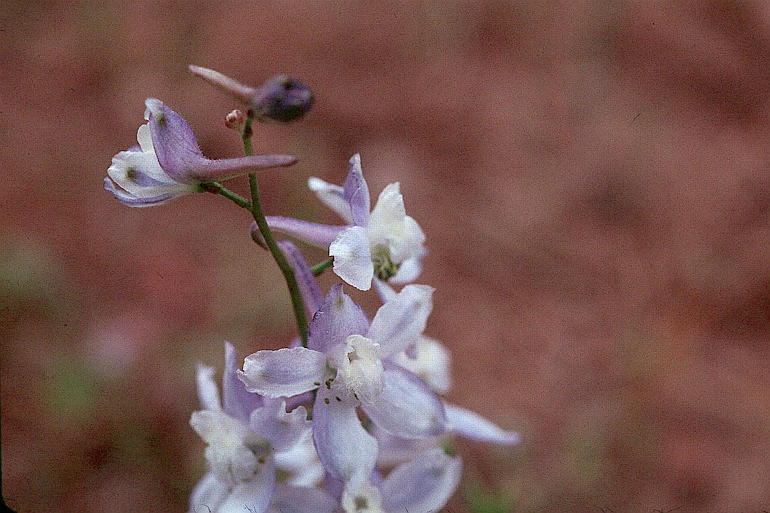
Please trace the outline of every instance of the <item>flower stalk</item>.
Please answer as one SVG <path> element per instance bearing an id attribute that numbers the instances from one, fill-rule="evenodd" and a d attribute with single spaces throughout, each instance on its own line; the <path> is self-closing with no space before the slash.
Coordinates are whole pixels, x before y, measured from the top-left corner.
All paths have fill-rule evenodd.
<path id="1" fill-rule="evenodd" d="M 257 178 L 255 173 L 248 174 L 251 197 L 250 211 L 268 248 L 285 279 L 290 294 L 296 322 L 300 336 L 302 346 L 307 348 L 308 323 L 303 300 L 295 275 L 286 258 L 278 246 L 267 223 L 261 205 Z M 249 117 L 246 121 L 242 133 L 242 139 L 245 155 L 253 155 L 253 151 L 251 138 L 252 132 L 251 126 L 253 118 Z"/>

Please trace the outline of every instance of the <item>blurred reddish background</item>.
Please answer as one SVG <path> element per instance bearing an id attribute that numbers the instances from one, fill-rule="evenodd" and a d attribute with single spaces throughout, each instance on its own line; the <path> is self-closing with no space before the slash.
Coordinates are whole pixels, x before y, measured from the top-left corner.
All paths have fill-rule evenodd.
<path id="1" fill-rule="evenodd" d="M 2 341 L 2 486 L 7 503 L 21 512 L 184 511 L 190 489 L 204 471 L 203 445 L 187 423 L 198 402 L 194 389 L 195 363 L 223 366 L 223 340 L 231 340 L 242 356 L 261 348 L 278 347 L 294 336 L 289 300 L 276 266 L 248 237 L 249 217 L 224 199 L 200 193 L 154 209 L 128 209 L 101 189 L 112 155 L 134 143 L 147 96 L 160 98 L 190 121 L 207 156 L 240 156 L 239 138 L 223 126 L 223 116 L 237 104 L 185 71 L 189 63 L 209 66 L 253 84 L 285 71 L 313 86 L 318 103 L 299 124 L 257 126 L 256 150 L 295 154 L 301 163 L 260 177 L 268 213 L 336 221 L 305 189 L 308 175 L 341 183 L 351 154 L 359 151 L 374 195 L 388 182 L 400 180 L 410 214 L 424 226 L 430 250 L 421 282 L 438 286 L 428 332 L 452 349 L 455 386 L 449 398 L 523 433 L 523 445 L 509 450 L 461 442 L 466 479 L 447 511 L 466 512 L 473 489 L 497 496 L 514 511 L 614 511 L 749 512 L 770 509 L 770 51 L 770 8 L 765 1 L 672 3 L 449 1 L 413 2 L 130 2 L 37 2 L 6 0 L 0 5 L 1 102 L 0 334 Z M 373 298 L 355 294 L 372 312 Z"/>

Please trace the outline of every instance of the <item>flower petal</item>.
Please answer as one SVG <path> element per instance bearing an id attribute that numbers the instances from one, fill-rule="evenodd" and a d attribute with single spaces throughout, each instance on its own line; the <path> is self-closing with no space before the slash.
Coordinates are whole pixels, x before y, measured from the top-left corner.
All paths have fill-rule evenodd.
<path id="1" fill-rule="evenodd" d="M 335 511 L 337 507 L 337 501 L 331 496 L 321 489 L 292 486 L 280 483 L 275 488 L 269 510 L 270 513 L 331 513 Z"/>
<path id="2" fill-rule="evenodd" d="M 355 406 L 342 401 L 337 401 L 333 390 L 323 386 L 318 389 L 313 411 L 313 439 L 319 459 L 329 474 L 340 480 L 362 482 L 368 478 L 374 468 L 377 454 L 377 441 L 362 426 L 356 413 Z"/>
<path id="3" fill-rule="evenodd" d="M 200 402 L 204 410 L 208 410 L 217 411 L 222 409 L 218 387 L 214 381 L 213 376 L 215 371 L 213 367 L 210 367 L 199 364 L 197 368 L 196 375 L 197 391 Z"/>
<path id="4" fill-rule="evenodd" d="M 446 503 L 457 488 L 461 476 L 462 466 L 460 458 L 447 456 L 441 448 L 435 447 L 421 453 L 412 461 L 396 467 L 383 482 L 380 486 L 384 510 L 389 512 L 430 513 L 439 511 Z"/>
<path id="5" fill-rule="evenodd" d="M 312 440 L 312 433 L 308 432 L 306 439 L 287 450 L 276 452 L 274 456 L 277 468 L 284 471 L 288 474 L 285 483 L 290 485 L 302 487 L 314 487 L 323 481 L 326 473 L 317 456 L 315 448 Z"/>
<path id="6" fill-rule="evenodd" d="M 287 450 L 309 435 L 311 428 L 311 422 L 307 420 L 307 412 L 304 406 L 300 406 L 290 412 L 286 412 L 286 400 L 268 400 L 263 407 L 256 409 L 251 413 L 249 426 L 257 433 L 271 443 L 276 451 Z"/>
<path id="7" fill-rule="evenodd" d="M 325 249 L 334 241 L 345 228 L 344 226 L 338 226 L 319 224 L 286 217 L 274 216 L 266 216 L 268 226 L 273 230 L 281 232 L 303 241 Z"/>
<path id="8" fill-rule="evenodd" d="M 427 319 L 432 309 L 432 294 L 435 289 L 424 285 L 406 285 L 396 296 L 393 300 L 389 301 L 380 307 L 373 320 L 366 336 L 380 344 L 380 357 L 384 358 L 404 350 L 411 345 L 415 343 L 424 330 L 427 323 Z"/>
<path id="9" fill-rule="evenodd" d="M 360 154 L 354 154 L 349 161 L 349 172 L 344 185 L 344 197 L 350 207 L 351 217 L 354 225 L 364 227 L 368 226 L 370 213 L 370 200 L 368 186 L 362 174 L 360 159 Z"/>
<path id="10" fill-rule="evenodd" d="M 364 312 L 348 295 L 344 294 L 341 284 L 335 284 L 330 289 L 322 306 L 314 316 L 309 326 L 308 347 L 317 351 L 325 353 L 334 346 L 345 342 L 348 336 L 356 334 L 361 335 L 368 330 L 369 324 Z"/>
<path id="11" fill-rule="evenodd" d="M 195 181 L 189 175 L 191 169 L 196 168 L 204 159 L 194 134 L 188 123 L 179 115 L 159 100 L 149 97 L 145 102 L 146 108 L 145 116 L 149 123 L 152 139 L 153 147 L 159 163 L 164 172 L 176 181 L 184 183 L 191 183 Z"/>
<path id="12" fill-rule="evenodd" d="M 420 378 L 408 371 L 396 365 L 389 365 L 384 372 L 385 387 L 381 395 L 370 402 L 362 402 L 362 409 L 378 427 L 395 436 L 408 439 L 422 438 L 439 434 L 445 431 L 446 419 L 443 404 L 437 395 Z"/>
<path id="13" fill-rule="evenodd" d="M 450 354 L 447 348 L 437 340 L 423 335 L 419 337 L 415 346 L 415 354 L 399 353 L 393 356 L 393 361 L 423 379 L 430 388 L 441 395 L 447 393 L 451 385 L 450 366 Z"/>
<path id="14" fill-rule="evenodd" d="M 104 177 L 104 189 L 112 194 L 117 200 L 130 207 L 147 207 L 159 205 L 179 197 L 188 193 L 164 193 L 153 197 L 141 198 L 128 193 L 122 190 L 116 189 L 110 178 Z"/>
<path id="15" fill-rule="evenodd" d="M 277 242 L 287 259 L 290 266 L 294 272 L 303 300 L 304 305 L 309 318 L 310 318 L 321 308 L 323 301 L 323 297 L 319 285 L 302 254 L 294 244 L 286 240 L 282 240 Z"/>
<path id="16" fill-rule="evenodd" d="M 393 226 L 400 226 L 404 221 L 406 215 L 403 197 L 400 191 L 400 184 L 396 182 L 387 185 L 381 192 L 374 208 L 371 213 L 369 224 L 370 229 L 379 233 L 381 231 L 382 235 L 373 234 L 373 240 L 387 239 L 387 234 Z"/>
<path id="17" fill-rule="evenodd" d="M 236 351 L 231 343 L 225 341 L 225 370 L 223 376 L 223 411 L 229 415 L 245 422 L 248 421 L 251 412 L 262 405 L 262 399 L 258 394 L 252 393 L 247 391 L 243 382 L 238 378 L 239 360 Z"/>
<path id="18" fill-rule="evenodd" d="M 520 437 L 519 433 L 512 431 L 505 431 L 490 421 L 471 411 L 457 406 L 445 403 L 445 409 L 447 417 L 447 430 L 464 437 L 476 441 L 494 443 L 501 445 L 514 445 L 520 443 Z"/>
<path id="19" fill-rule="evenodd" d="M 320 383 L 324 381 L 326 373 L 326 357 L 323 353 L 301 347 L 295 348 L 286 348 L 273 351 L 259 351 L 245 358 L 243 370 L 237 373 L 249 392 L 256 392 L 267 397 L 288 397 L 317 388 Z"/>
<path id="20" fill-rule="evenodd" d="M 225 499 L 229 493 L 230 487 L 218 481 L 212 472 L 208 472 L 198 482 L 194 487 L 191 493 L 189 504 L 191 513 L 198 513 L 202 511 L 216 511 L 218 507 Z"/>
<path id="21" fill-rule="evenodd" d="M 352 226 L 342 231 L 329 247 L 329 255 L 334 257 L 333 271 L 347 283 L 361 290 L 369 290 L 374 273 L 374 267 L 372 263 L 369 240 L 366 230 L 359 226 Z"/>
<path id="22" fill-rule="evenodd" d="M 410 283 L 417 279 L 421 273 L 422 269 L 421 261 L 421 257 L 412 257 L 406 259 L 401 262 L 395 275 L 392 276 L 388 281 L 392 283 L 399 284 Z"/>
<path id="23" fill-rule="evenodd" d="M 252 480 L 235 485 L 228 496 L 223 502 L 216 513 L 262 513 L 266 511 L 270 503 L 275 485 L 275 471 L 272 458 L 267 458 L 265 464 L 261 465 L 259 471 Z"/>
<path id="24" fill-rule="evenodd" d="M 315 177 L 308 178 L 308 186 L 317 196 L 323 203 L 334 211 L 348 224 L 352 224 L 352 219 L 349 205 L 344 196 L 344 191 L 342 187 L 325 181 Z"/>

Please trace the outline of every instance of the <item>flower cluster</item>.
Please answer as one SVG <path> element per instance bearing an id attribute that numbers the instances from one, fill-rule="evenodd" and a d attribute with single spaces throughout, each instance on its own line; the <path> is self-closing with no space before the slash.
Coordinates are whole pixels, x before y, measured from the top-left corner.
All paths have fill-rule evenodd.
<path id="1" fill-rule="evenodd" d="M 399 183 L 387 185 L 372 208 L 359 154 L 350 159 L 348 176 L 341 187 L 312 177 L 308 184 L 311 191 L 342 218 L 343 225 L 325 225 L 286 217 L 264 216 L 258 206 L 255 170 L 295 163 L 293 156 L 271 155 L 212 160 L 204 157 L 187 122 L 159 100 L 147 99 L 145 120 L 137 135 L 139 146 L 115 155 L 104 187 L 123 203 L 132 206 L 153 206 L 192 192 L 217 192 L 253 214 L 252 236 L 272 252 L 287 279 L 294 302 L 300 337 L 282 349 L 257 351 L 240 362 L 232 345 L 225 342 L 225 361 L 221 393 L 213 378 L 214 368 L 199 365 L 196 385 L 202 409 L 191 414 L 190 425 L 206 444 L 205 455 L 209 470 L 191 492 L 190 512 L 262 512 L 430 513 L 441 509 L 458 486 L 462 466 L 447 440 L 455 435 L 503 445 L 517 444 L 519 434 L 501 429 L 475 413 L 448 403 L 442 397 L 451 387 L 449 351 L 442 343 L 423 334 L 433 306 L 433 287 L 413 283 L 420 275 L 426 237 L 417 222 L 406 214 Z M 307 112 L 314 98 L 305 85 L 284 76 L 273 79 L 261 88 L 250 88 L 212 70 L 191 66 L 192 72 L 226 90 L 249 106 L 248 122 L 233 114 L 227 124 L 239 130 L 249 153 L 250 120 L 294 120 Z M 273 230 L 327 249 L 334 272 L 342 281 L 323 293 L 315 277 L 325 266 L 311 269 L 296 246 L 288 240 L 273 240 Z M 375 289 L 382 304 L 371 318 L 345 292 L 345 284 L 361 290 Z M 216 182 L 249 173 L 252 201 L 233 194 Z"/>

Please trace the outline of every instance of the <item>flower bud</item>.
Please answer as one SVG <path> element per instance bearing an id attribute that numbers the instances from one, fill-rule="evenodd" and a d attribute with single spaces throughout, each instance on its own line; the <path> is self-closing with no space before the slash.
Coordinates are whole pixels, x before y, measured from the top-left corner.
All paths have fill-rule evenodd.
<path id="1" fill-rule="evenodd" d="M 250 102 L 250 106 L 258 117 L 264 117 L 283 122 L 289 122 L 300 118 L 311 109 L 314 98 L 311 89 L 303 83 L 287 75 L 277 75 L 268 80 Z"/>
<path id="2" fill-rule="evenodd" d="M 191 64 L 188 69 L 192 73 L 233 96 L 248 106 L 251 113 L 258 119 L 271 119 L 282 122 L 297 120 L 310 110 L 313 102 L 313 94 L 309 87 L 303 83 L 287 75 L 278 75 L 271 78 L 259 88 L 254 88 L 241 83 L 216 71 Z"/>

